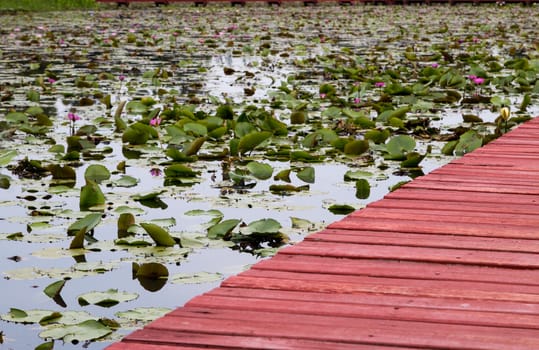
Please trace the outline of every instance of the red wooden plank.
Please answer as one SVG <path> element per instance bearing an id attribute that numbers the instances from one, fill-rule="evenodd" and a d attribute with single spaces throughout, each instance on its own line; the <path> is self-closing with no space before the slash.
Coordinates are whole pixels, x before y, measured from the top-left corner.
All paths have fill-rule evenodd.
<path id="1" fill-rule="evenodd" d="M 509 224 L 515 226 L 539 226 L 539 216 L 527 214 L 522 214 L 513 213 L 507 214 L 502 212 L 495 215 L 491 213 L 479 212 L 468 212 L 464 210 L 459 211 L 457 210 L 449 211 L 436 209 L 436 206 L 432 209 L 398 208 L 393 208 L 370 206 L 354 212 L 348 216 L 352 218 L 359 218 L 368 217 L 373 218 L 382 217 L 389 219 L 407 220 L 409 219 L 427 221 L 437 221 L 449 224 L 455 222 L 459 223 L 494 224 Z"/>
<path id="2" fill-rule="evenodd" d="M 368 244 L 337 243 L 324 241 L 320 242 L 310 241 L 305 241 L 304 244 L 298 245 L 292 250 L 284 251 L 289 254 L 314 255 L 328 257 L 334 257 L 384 259 L 398 259 L 408 261 L 420 261 L 437 263 L 460 264 L 471 264 L 485 266 L 519 268 L 539 268 L 539 261 L 536 254 L 532 253 L 489 251 L 482 251 L 478 250 L 433 248 L 427 247 L 399 246 L 393 246 Z"/>
<path id="3" fill-rule="evenodd" d="M 173 349 L 183 349 L 191 344 L 200 344 L 199 349 L 206 348 L 207 345 L 220 349 L 257 349 L 287 350 L 302 349 L 325 350 L 333 350 L 337 349 L 348 350 L 406 350 L 417 349 L 412 347 L 391 346 L 387 346 L 372 344 L 367 345 L 361 344 L 349 344 L 342 342 L 337 342 L 303 339 L 294 339 L 290 337 L 270 336 L 245 335 L 233 334 L 235 335 L 219 334 L 214 329 L 213 333 L 205 332 L 202 328 L 202 332 L 192 331 L 164 330 L 148 328 L 143 331 L 137 331 L 128 336 L 127 344 L 131 344 L 134 342 L 142 343 L 148 340 L 157 339 L 157 341 L 170 344 Z"/>
<path id="4" fill-rule="evenodd" d="M 261 313 L 269 312 L 276 313 L 289 313 L 301 315 L 306 315 L 310 317 L 297 317 L 296 322 L 302 322 L 312 324 L 327 325 L 330 317 L 332 318 L 331 326 L 345 325 L 350 322 L 350 318 L 380 319 L 449 324 L 534 329 L 539 330 L 539 315 L 509 313 L 505 312 L 487 312 L 463 309 L 459 310 L 451 310 L 447 309 L 442 312 L 434 312 L 434 309 L 409 306 L 398 306 L 363 304 L 351 304 L 290 300 L 270 301 L 266 299 L 254 297 L 250 298 L 240 298 L 206 295 L 202 297 L 197 297 L 189 302 L 188 307 L 192 308 L 233 310 L 235 312 L 241 304 L 241 313 L 250 313 L 253 318 L 262 317 Z M 178 311 L 174 311 L 169 316 L 175 316 Z"/>
<path id="5" fill-rule="evenodd" d="M 464 191 L 453 189 L 435 189 L 411 187 L 410 184 L 406 184 L 398 190 L 387 194 L 384 198 L 403 199 L 408 199 L 413 200 L 417 199 L 426 200 L 433 200 L 450 202 L 471 203 L 499 203 L 518 204 L 537 205 L 539 202 L 539 195 L 521 194 L 503 194 L 503 202 L 499 193 L 487 193 Z"/>
<path id="6" fill-rule="evenodd" d="M 491 282 L 502 284 L 519 284 L 539 286 L 539 269 L 522 269 L 500 268 L 485 266 L 440 264 L 414 261 L 365 259 L 337 257 L 326 257 L 302 255 L 294 254 L 280 254 L 270 260 L 261 262 L 252 266 L 253 271 L 258 269 L 320 274 L 349 275 L 404 278 L 432 280 Z"/>
<path id="7" fill-rule="evenodd" d="M 476 192 L 493 193 L 497 194 L 498 198 L 502 195 L 508 194 L 539 195 L 539 187 L 521 186 L 510 184 L 506 184 L 502 186 L 493 184 L 471 184 L 462 182 L 458 184 L 447 183 L 443 182 L 421 181 L 421 178 L 417 178 L 418 181 L 413 181 L 406 184 L 406 188 L 419 188 L 441 190 L 455 190 L 456 187 L 459 191 L 468 192 Z M 536 169 L 539 170 L 539 161 Z"/>
<path id="8" fill-rule="evenodd" d="M 520 204 L 500 202 L 484 202 L 480 204 L 457 201 L 446 201 L 422 199 L 398 198 L 392 198 L 386 197 L 385 199 L 368 204 L 367 208 L 392 208 L 426 210 L 435 208 L 441 211 L 447 211 L 460 212 L 464 211 L 471 215 L 483 213 L 494 217 L 500 214 L 510 215 L 515 214 L 522 217 L 539 215 L 539 206 L 536 204 Z"/>
<path id="9" fill-rule="evenodd" d="M 118 342 L 106 348 L 108 350 L 177 350 L 180 348 L 176 345 L 172 345 L 156 344 L 145 342 Z M 181 345 L 181 349 L 186 350 L 199 350 L 202 348 L 198 346 Z M 204 346 L 204 349 L 210 349 L 219 350 L 226 349 L 226 347 L 216 346 L 214 347 Z M 227 348 L 230 349 L 230 347 Z"/>
<path id="10" fill-rule="evenodd" d="M 212 319 L 193 317 L 195 313 L 190 312 L 189 308 L 182 308 L 173 316 L 166 316 L 151 323 L 148 328 L 153 329 L 188 332 L 202 330 L 208 333 L 215 332 L 219 334 L 240 335 L 255 335 L 267 337 L 309 339 L 336 342 L 335 348 L 339 348 L 339 344 L 362 344 L 389 345 L 438 348 L 449 349 L 528 349 L 539 344 L 539 336 L 536 330 L 523 329 L 456 325 L 398 321 L 355 318 L 348 318 L 346 323 L 333 324 L 338 322 L 338 318 L 328 317 L 326 324 L 322 325 L 300 322 L 301 318 L 296 318 L 294 314 L 286 313 L 263 313 L 260 318 L 254 318 L 239 310 L 234 313 L 222 318 L 213 318 L 223 310 L 207 309 L 207 315 L 211 314 Z"/>
<path id="11" fill-rule="evenodd" d="M 458 236 L 447 234 L 419 234 L 403 232 L 391 231 L 352 230 L 340 229 L 327 229 L 318 233 L 312 234 L 305 238 L 306 241 L 310 241 L 363 244 L 372 244 L 390 246 L 426 247 L 433 248 L 444 248 L 468 250 L 477 250 L 499 252 L 507 252 L 539 253 L 539 240 L 527 240 L 504 238 L 481 237 L 471 236 Z M 283 249 L 282 253 L 287 253 Z"/>
<path id="12" fill-rule="evenodd" d="M 536 226 L 528 225 L 530 226 L 505 224 L 474 223 L 445 222 L 425 220 L 403 219 L 377 218 L 348 216 L 340 221 L 328 225 L 328 228 L 338 229 L 357 230 L 386 231 L 405 232 L 425 234 L 436 234 L 465 235 L 483 237 L 515 238 L 520 239 L 536 239 L 538 234 Z"/>
<path id="13" fill-rule="evenodd" d="M 465 173 L 463 174 L 453 174 L 447 173 L 441 174 L 435 173 L 431 173 L 426 176 L 419 177 L 413 180 L 414 182 L 427 181 L 444 182 L 453 184 L 453 188 L 458 189 L 462 183 L 466 184 L 481 185 L 489 185 L 494 184 L 504 186 L 509 185 L 519 187 L 539 186 L 539 176 L 535 175 L 536 176 L 516 177 L 512 174 L 511 177 L 506 177 L 500 176 L 501 171 L 497 175 L 493 174 L 483 173 L 478 169 L 476 174 Z"/>
<path id="14" fill-rule="evenodd" d="M 299 274 L 288 274 L 288 278 L 284 278 L 283 274 L 272 273 L 272 277 L 261 276 L 264 271 L 257 271 L 258 276 L 242 274 L 228 278 L 221 285 L 231 288 L 239 287 L 243 288 L 266 289 L 324 293 L 361 294 L 370 293 L 380 295 L 394 295 L 407 296 L 411 298 L 421 297 L 440 298 L 460 298 L 464 303 L 468 300 L 478 301 L 500 301 L 539 304 L 539 295 L 504 291 L 496 291 L 496 286 L 492 284 L 475 284 L 476 288 L 489 286 L 491 290 L 483 290 L 471 289 L 474 283 L 449 283 L 452 288 L 437 281 L 424 281 L 408 279 L 407 280 L 374 278 L 353 278 L 349 276 L 339 278 L 346 281 L 331 281 L 325 280 L 323 275 L 302 274 L 303 279 L 299 279 Z"/>
<path id="15" fill-rule="evenodd" d="M 312 301 L 321 303 L 328 302 L 350 304 L 360 304 L 381 305 L 397 307 L 406 306 L 412 306 L 432 309 L 432 312 L 442 312 L 446 309 L 453 310 L 469 310 L 532 314 L 539 314 L 539 304 L 492 300 L 464 300 L 459 297 L 451 298 L 415 296 L 369 293 L 357 293 L 353 294 L 339 293 L 323 293 L 308 291 L 301 291 L 274 289 L 243 288 L 237 286 L 233 288 L 222 287 L 217 288 L 203 295 L 221 296 L 234 297 L 234 298 L 253 297 L 271 300 L 272 301 L 284 300 Z"/>

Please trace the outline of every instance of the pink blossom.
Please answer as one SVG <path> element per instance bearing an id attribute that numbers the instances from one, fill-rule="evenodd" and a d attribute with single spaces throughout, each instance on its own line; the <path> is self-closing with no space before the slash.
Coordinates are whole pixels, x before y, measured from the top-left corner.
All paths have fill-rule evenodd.
<path id="1" fill-rule="evenodd" d="M 126 77 L 124 77 L 126 76 L 122 74 L 121 75 L 120 74 L 118 78 L 120 81 L 124 81 Z"/>
<path id="2" fill-rule="evenodd" d="M 162 120 L 160 119 L 162 118 L 157 117 L 150 119 L 150 125 L 153 126 L 159 126 Z"/>
<path id="3" fill-rule="evenodd" d="M 385 86 L 385 83 L 380 81 L 381 82 L 376 82 L 375 85 L 376 88 L 381 88 Z"/>
<path id="4" fill-rule="evenodd" d="M 431 67 L 434 68 L 438 68 L 439 66 L 439 64 L 435 62 L 431 64 Z"/>
<path id="5" fill-rule="evenodd" d="M 353 101 L 355 105 L 356 104 L 359 104 L 360 102 L 360 98 L 359 97 L 355 97 Z"/>
<path id="6" fill-rule="evenodd" d="M 70 112 L 71 113 L 68 113 L 67 117 L 70 121 L 74 122 L 81 119 L 81 117 L 74 113 Z"/>
<path id="7" fill-rule="evenodd" d="M 52 78 L 48 78 L 47 81 L 49 84 L 53 84 L 57 81 L 56 80 Z"/>
<path id="8" fill-rule="evenodd" d="M 484 83 L 485 81 L 485 79 L 480 77 L 475 77 L 477 78 L 473 79 L 473 82 L 478 85 L 480 85 Z"/>
<path id="9" fill-rule="evenodd" d="M 475 75 L 468 75 L 468 79 L 472 80 L 472 81 L 476 79 L 478 77 Z"/>
<path id="10" fill-rule="evenodd" d="M 323 99 L 327 96 L 325 93 L 320 93 L 320 98 Z"/>
<path id="11" fill-rule="evenodd" d="M 160 176 L 162 173 L 161 169 L 157 168 L 151 168 L 150 170 L 150 174 L 153 176 Z"/>

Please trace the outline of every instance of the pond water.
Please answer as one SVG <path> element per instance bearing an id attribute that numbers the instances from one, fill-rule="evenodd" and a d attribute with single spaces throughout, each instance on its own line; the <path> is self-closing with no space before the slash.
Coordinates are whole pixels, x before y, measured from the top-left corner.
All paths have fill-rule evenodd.
<path id="1" fill-rule="evenodd" d="M 362 207 L 385 196 L 392 187 L 454 160 L 453 152 L 442 152 L 448 141 L 457 141 L 467 131 L 480 143 L 500 134 L 500 101 L 512 109 L 509 127 L 539 113 L 539 60 L 537 56 L 537 8 L 470 6 L 395 7 L 322 5 L 317 7 L 287 6 L 271 9 L 260 4 L 237 9 L 215 4 L 202 9 L 184 5 L 159 8 L 141 5 L 123 9 L 105 6 L 98 11 L 0 15 L 0 261 L 0 315 L 0 349 L 31 349 L 55 337 L 54 349 L 100 349 L 159 315 L 218 285 L 226 277 L 238 273 L 287 244 L 293 244 L 344 216 L 331 206 Z M 179 161 L 165 152 L 171 148 L 183 152 L 203 137 L 204 143 L 184 165 L 197 173 L 194 177 L 171 178 L 167 173 Z M 102 215 L 96 227 L 86 233 L 85 249 L 69 249 L 74 239 L 66 234 L 70 226 L 97 212 Z M 105 199 L 94 208 L 79 207 L 89 168 L 99 173 L 92 175 Z M 119 243 L 118 220 L 122 213 L 133 214 L 132 239 L 146 242 L 147 247 Z M 134 265 L 159 264 L 167 270 L 169 279 L 134 278 Z M 368 149 L 356 154 L 337 145 L 366 139 L 373 130 L 388 132 L 383 142 L 366 142 Z M 173 247 L 163 247 L 142 228 L 144 222 L 160 226 L 176 241 Z M 110 289 L 137 295 L 135 299 L 111 293 L 113 303 L 85 304 L 86 292 L 105 292 Z M 209 229 L 224 221 L 237 219 L 231 239 L 208 236 Z M 125 136 L 137 122 L 151 128 L 146 142 L 126 141 Z M 51 165 L 67 165 L 74 171 L 68 186 L 50 175 Z M 254 124 L 251 135 L 269 130 L 272 135 L 249 148 L 242 129 Z M 85 142 L 78 157 L 68 154 L 68 139 L 75 130 Z M 254 235 L 241 234 L 254 223 L 268 219 L 278 222 L 278 229 L 258 228 Z M 426 154 L 417 167 L 407 167 L 394 158 Z M 257 176 L 247 163 L 263 163 L 271 168 L 271 176 Z M 81 326 L 88 319 L 98 320 L 106 335 Z M 58 281 L 66 282 L 53 298 L 44 292 L 45 288 Z M 21 170 L 25 158 L 41 162 L 44 174 L 29 166 Z M 292 112 L 306 112 L 307 121 L 292 124 Z M 404 106 L 410 108 L 392 120 L 382 116 Z M 230 106 L 234 116 L 219 116 L 218 107 Z M 231 155 L 235 139 L 244 144 L 244 151 Z M 60 333 L 72 324 L 79 325 L 73 337 Z M 392 139 L 403 149 L 402 154 L 390 153 Z M 151 316 L 147 318 L 121 313 L 135 310 Z M 314 158 L 293 158 L 296 151 L 305 152 Z M 276 191 L 274 185 L 289 185 L 289 191 Z M 463 115 L 475 115 L 474 122 L 463 122 Z M 359 187 L 362 179 L 368 183 L 369 190 Z M 116 320 L 119 330 L 104 319 Z M 211 133 L 222 126 L 224 135 Z M 150 201 L 136 199 L 147 194 Z M 477 22 L 478 10 L 485 15 Z"/>

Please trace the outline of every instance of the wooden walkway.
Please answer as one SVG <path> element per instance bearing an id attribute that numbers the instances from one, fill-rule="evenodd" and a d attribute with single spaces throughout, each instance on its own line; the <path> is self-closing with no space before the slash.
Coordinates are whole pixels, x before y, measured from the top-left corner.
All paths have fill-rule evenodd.
<path id="1" fill-rule="evenodd" d="M 193 299 L 184 306 L 159 319 L 110 346 L 108 350 L 236 349 L 394 349 L 483 349 L 487 350 L 520 349 L 539 350 L 539 117 L 523 125 L 490 144 L 406 185 L 364 209 L 353 213 L 294 246 L 283 249 L 275 257 L 255 264 L 250 270 L 225 280 L 220 287 Z"/>

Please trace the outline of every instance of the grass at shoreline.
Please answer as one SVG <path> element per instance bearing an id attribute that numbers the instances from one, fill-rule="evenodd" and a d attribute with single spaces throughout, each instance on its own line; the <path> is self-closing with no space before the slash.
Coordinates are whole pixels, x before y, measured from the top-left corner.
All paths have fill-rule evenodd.
<path id="1" fill-rule="evenodd" d="M 2 0 L 0 3 L 0 11 L 5 10 L 39 11 L 61 10 L 84 9 L 96 8 L 96 4 L 94 0 L 21 0 Z"/>

